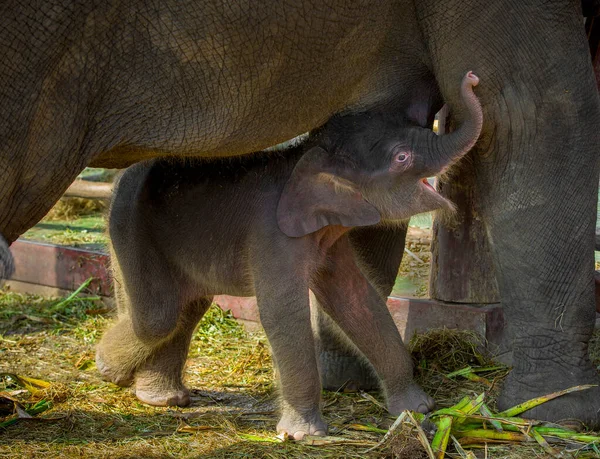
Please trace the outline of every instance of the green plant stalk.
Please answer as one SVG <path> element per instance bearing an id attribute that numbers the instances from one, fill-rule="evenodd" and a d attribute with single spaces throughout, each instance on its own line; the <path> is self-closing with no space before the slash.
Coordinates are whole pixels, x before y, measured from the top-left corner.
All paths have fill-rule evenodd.
<path id="1" fill-rule="evenodd" d="M 454 425 L 459 425 L 465 422 L 470 415 L 478 411 L 484 399 L 485 393 L 482 393 L 474 399 L 467 397 L 464 398 L 458 403 L 452 407 L 438 410 L 432 413 L 431 417 L 434 418 L 440 416 L 451 416 L 455 418 Z"/>
<path id="2" fill-rule="evenodd" d="M 385 434 L 389 431 L 388 430 L 382 429 L 379 428 L 370 424 L 350 424 L 348 427 L 354 430 L 372 432 L 376 433 Z"/>
<path id="3" fill-rule="evenodd" d="M 83 290 L 88 287 L 94 278 L 90 277 L 83 282 L 79 287 L 66 298 L 52 307 L 53 310 L 56 310 L 74 301 L 81 292 Z M 90 298 L 85 298 L 88 299 Z"/>
<path id="4" fill-rule="evenodd" d="M 538 406 L 555 398 L 574 392 L 589 389 L 598 385 L 579 385 L 563 390 L 529 400 L 508 409 L 498 414 L 498 416 L 505 417 L 513 417 Z"/>
<path id="5" fill-rule="evenodd" d="M 480 407 L 483 403 L 485 395 L 485 393 L 482 393 L 479 395 L 474 399 L 469 401 L 469 402 L 464 408 L 460 410 L 465 414 L 463 415 L 468 415 L 476 413 L 479 409 Z"/>
<path id="6" fill-rule="evenodd" d="M 446 375 L 447 378 L 452 378 L 456 376 L 463 376 L 468 378 L 470 374 L 494 371 L 504 369 L 507 367 L 503 366 L 493 366 L 474 368 L 469 366 L 453 372 Z"/>
<path id="7" fill-rule="evenodd" d="M 581 434 L 570 430 L 552 427 L 535 426 L 531 429 L 546 437 L 553 437 L 585 443 L 600 443 L 600 436 Z M 453 430 L 453 433 L 459 438 L 468 436 L 472 436 L 471 432 L 481 430 L 488 432 L 492 432 L 481 428 L 481 424 L 477 423 L 470 423 L 468 424 L 461 425 L 461 428 L 457 430 Z M 509 431 L 506 433 L 520 433 L 523 431 L 516 425 L 507 424 L 503 425 L 504 431 Z M 525 425 L 520 428 L 528 427 Z"/>
<path id="8" fill-rule="evenodd" d="M 431 442 L 431 447 L 435 455 L 435 459 L 443 459 L 445 455 L 446 450 L 450 435 L 453 419 L 451 416 L 443 416 L 438 419 L 437 426 L 438 428 Z"/>
<path id="9" fill-rule="evenodd" d="M 36 404 L 29 408 L 25 409 L 25 410 L 29 415 L 34 416 L 48 410 L 52 407 L 52 402 L 45 400 L 39 400 Z M 12 415 L 16 416 L 0 423 L 0 428 L 5 428 L 10 426 L 16 423 L 21 419 L 16 415 Z"/>
<path id="10" fill-rule="evenodd" d="M 502 418 L 493 418 L 500 423 L 503 429 L 504 430 L 516 432 L 520 432 L 524 429 L 528 429 L 532 427 L 532 423 L 526 423 L 514 422 L 509 418 L 506 419 Z M 482 419 L 481 417 L 475 418 L 471 417 L 472 421 L 460 425 L 460 428 L 455 429 L 458 432 L 466 432 L 471 429 L 484 429 L 484 421 L 490 422 L 490 419 Z M 519 420 L 519 417 L 514 419 Z"/>
<path id="11" fill-rule="evenodd" d="M 9 377 L 14 383 L 27 390 L 31 393 L 35 395 L 41 390 L 45 389 L 51 386 L 51 383 L 43 380 L 27 377 L 19 375 L 12 373 L 0 373 L 0 377 Z"/>
<path id="12" fill-rule="evenodd" d="M 501 431 L 503 430 L 501 422 L 495 419 L 491 411 L 485 403 L 482 403 L 482 404 L 479 409 L 480 413 L 484 416 L 490 418 L 488 421 L 493 427 L 496 431 Z"/>
<path id="13" fill-rule="evenodd" d="M 453 406 L 448 409 L 450 409 L 462 412 L 465 406 L 467 406 L 471 400 L 470 397 L 466 396 L 459 401 L 459 402 Z"/>
<path id="14" fill-rule="evenodd" d="M 581 434 L 563 429 L 558 428 L 546 427 L 532 427 L 536 432 L 545 437 L 549 436 L 554 437 L 576 441 L 586 443 L 591 443 L 600 442 L 600 436 L 589 435 Z"/>
<path id="15" fill-rule="evenodd" d="M 556 449 L 551 446 L 550 445 L 543 436 L 538 433 L 536 429 L 532 429 L 531 432 L 532 437 L 536 440 L 541 447 L 549 454 L 554 457 L 562 457 L 562 456 Z"/>
<path id="16" fill-rule="evenodd" d="M 452 433 L 459 439 L 467 438 L 471 439 L 492 440 L 514 442 L 523 442 L 532 441 L 532 439 L 523 434 L 515 432 L 497 432 L 492 430 L 480 429 L 475 429 L 467 431 L 456 431 Z"/>
<path id="17" fill-rule="evenodd" d="M 424 421 L 425 417 L 425 415 L 421 413 L 417 412 L 411 412 L 412 416 L 417 422 L 421 423 Z"/>
<path id="18" fill-rule="evenodd" d="M 458 376 L 464 376 L 469 373 L 473 371 L 472 367 L 469 366 L 447 374 L 446 375 L 447 378 L 452 378 Z"/>
<path id="19" fill-rule="evenodd" d="M 238 436 L 242 439 L 247 441 L 256 442 L 277 443 L 281 443 L 282 441 L 281 439 L 275 438 L 262 437 L 255 435 L 239 433 L 238 432 Z"/>

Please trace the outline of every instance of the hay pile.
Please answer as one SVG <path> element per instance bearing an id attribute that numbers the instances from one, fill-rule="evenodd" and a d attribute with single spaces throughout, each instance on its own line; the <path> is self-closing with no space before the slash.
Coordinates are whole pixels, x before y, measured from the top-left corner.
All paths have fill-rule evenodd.
<path id="1" fill-rule="evenodd" d="M 92 215 L 103 214 L 107 209 L 109 205 L 105 200 L 80 198 L 72 197 L 62 197 L 55 205 L 44 218 L 45 221 L 71 221 L 83 217 Z"/>

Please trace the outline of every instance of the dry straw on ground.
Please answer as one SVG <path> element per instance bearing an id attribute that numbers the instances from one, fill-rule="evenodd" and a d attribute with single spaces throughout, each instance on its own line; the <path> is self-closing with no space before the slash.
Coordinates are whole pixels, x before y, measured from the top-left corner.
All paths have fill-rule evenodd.
<path id="1" fill-rule="evenodd" d="M 105 211 L 108 207 L 108 203 L 106 200 L 69 197 L 70 198 L 63 197 L 55 205 L 45 217 L 44 220 L 49 221 L 54 221 L 58 220 L 67 221 L 73 220 L 85 216 L 96 215 Z"/>
<path id="2" fill-rule="evenodd" d="M 186 374 L 187 385 L 193 389 L 193 405 L 188 408 L 154 408 L 140 404 L 130 391 L 101 381 L 94 365 L 94 345 L 110 322 L 105 306 L 96 301 L 74 297 L 67 301 L 13 293 L 0 289 L 0 374 L 0 417 L 0 457 L 28 457 L 161 458 L 165 457 L 248 458 L 393 458 L 416 459 L 429 457 L 425 447 L 434 437 L 435 423 L 397 422 L 382 409 L 382 398 L 376 393 L 323 392 L 323 413 L 330 426 L 330 437 L 309 439 L 305 442 L 280 442 L 274 434 L 277 417 L 272 364 L 266 338 L 261 332 L 248 333 L 227 314 L 213 306 L 204 319 L 193 339 Z M 415 337 L 411 344 L 418 382 L 435 398 L 439 408 L 457 406 L 466 397 L 472 400 L 485 391 L 487 404 L 494 411 L 494 397 L 507 370 L 494 364 L 485 353 L 482 339 L 473 333 L 439 330 Z M 410 228 L 406 247 L 411 253 L 404 257 L 400 273 L 417 285 L 417 296 L 425 296 L 430 260 L 428 231 Z M 535 442 L 500 445 L 492 443 L 463 452 L 448 439 L 448 457 L 467 457 L 474 452 L 480 457 L 516 459 L 551 457 L 550 450 Z M 104 205 L 99 201 L 70 198 L 57 204 L 47 219 L 70 220 L 83 215 L 98 215 Z M 563 457 L 596 457 L 592 447 L 581 448 L 581 443 L 563 443 L 551 447 Z M 600 363 L 600 338 L 596 336 L 589 351 L 596 364 Z M 461 423 L 453 423 L 450 430 L 455 435 Z M 66 234 L 65 241 L 71 241 L 74 235 Z M 42 380 L 37 382 L 21 376 Z"/>
<path id="3" fill-rule="evenodd" d="M 110 319 L 100 313 L 104 308 L 96 302 L 75 297 L 68 302 L 1 291 L 0 296 L 0 372 L 27 376 L 50 382 L 51 386 L 25 389 L 13 378 L 5 375 L 0 396 L 20 404 L 18 415 L 6 413 L 5 421 L 17 419 L 0 433 L 0 457 L 202 457 L 271 458 L 316 457 L 339 458 L 385 457 L 412 458 L 427 457 L 414 426 L 402 424 L 380 445 L 386 431 L 394 421 L 381 407 L 379 394 L 324 393 L 324 415 L 330 426 L 330 437 L 310 439 L 306 442 L 279 442 L 273 433 L 277 419 L 272 365 L 266 339 L 262 333 L 248 333 L 227 314 L 213 306 L 195 335 L 186 374 L 187 384 L 194 389 L 192 407 L 183 409 L 148 407 L 138 402 L 128 389 L 122 389 L 101 381 L 94 367 L 94 346 Z M 487 381 L 472 381 L 460 375 L 450 378 L 448 374 L 468 367 L 475 368 L 493 364 L 480 350 L 481 342 L 475 335 L 464 332 L 440 331 L 416 338 L 411 344 L 419 380 L 442 407 L 457 404 L 465 394 L 471 396 L 490 390 L 490 382 L 498 383 L 505 371 L 499 369 L 476 374 Z M 499 446 L 488 444 L 488 458 L 547 457 L 543 447 L 536 445 Z M 23 419 L 23 412 L 41 410 L 30 419 Z"/>

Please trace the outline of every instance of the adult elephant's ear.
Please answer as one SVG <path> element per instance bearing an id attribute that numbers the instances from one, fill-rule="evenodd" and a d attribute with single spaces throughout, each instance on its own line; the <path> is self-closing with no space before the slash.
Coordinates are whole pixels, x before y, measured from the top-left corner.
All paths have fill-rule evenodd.
<path id="1" fill-rule="evenodd" d="M 340 169 L 345 166 L 332 159 L 330 155 L 323 149 L 319 147 L 314 147 L 305 153 L 296 165 L 284 188 L 278 204 L 277 213 L 277 219 L 279 227 L 283 233 L 290 237 L 301 237 L 314 232 L 326 226 L 339 225 L 346 227 L 366 226 L 378 223 L 381 217 L 376 208 L 365 200 L 355 184 L 339 175 Z"/>

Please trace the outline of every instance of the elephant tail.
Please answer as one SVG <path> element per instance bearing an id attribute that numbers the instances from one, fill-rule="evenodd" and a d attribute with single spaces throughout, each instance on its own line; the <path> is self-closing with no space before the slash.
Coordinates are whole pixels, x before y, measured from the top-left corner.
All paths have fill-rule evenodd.
<path id="1" fill-rule="evenodd" d="M 9 245 L 2 235 L 0 235 L 0 279 L 9 279 L 14 272 L 14 260 L 10 250 Z"/>

